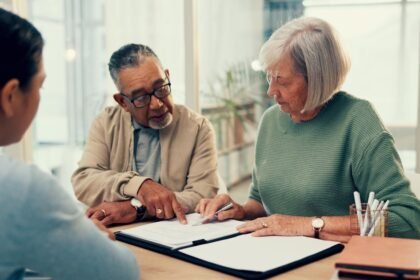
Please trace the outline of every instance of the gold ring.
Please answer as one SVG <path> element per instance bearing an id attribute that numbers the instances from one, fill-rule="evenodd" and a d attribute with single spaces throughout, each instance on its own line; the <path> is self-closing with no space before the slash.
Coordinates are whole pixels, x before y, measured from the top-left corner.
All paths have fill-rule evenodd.
<path id="1" fill-rule="evenodd" d="M 104 217 L 106 217 L 106 211 L 104 209 L 100 209 L 100 210 L 103 214 Z"/>
<path id="2" fill-rule="evenodd" d="M 162 209 L 158 208 L 156 210 L 156 214 L 160 214 L 164 211 Z"/>
<path id="3" fill-rule="evenodd" d="M 267 228 L 268 227 L 267 223 L 263 222 L 261 224 L 263 228 Z"/>

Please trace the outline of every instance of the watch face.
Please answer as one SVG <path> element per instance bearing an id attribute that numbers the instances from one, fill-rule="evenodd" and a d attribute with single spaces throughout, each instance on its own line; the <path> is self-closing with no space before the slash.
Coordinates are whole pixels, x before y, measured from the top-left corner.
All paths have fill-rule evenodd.
<path id="1" fill-rule="evenodd" d="M 136 208 L 138 208 L 142 206 L 141 202 L 137 199 L 133 198 L 132 198 L 130 202 L 132 203 L 130 204 Z"/>
<path id="2" fill-rule="evenodd" d="M 318 229 L 323 227 L 324 225 L 324 221 L 320 218 L 316 218 L 312 221 L 312 225 L 314 228 L 318 228 Z"/>

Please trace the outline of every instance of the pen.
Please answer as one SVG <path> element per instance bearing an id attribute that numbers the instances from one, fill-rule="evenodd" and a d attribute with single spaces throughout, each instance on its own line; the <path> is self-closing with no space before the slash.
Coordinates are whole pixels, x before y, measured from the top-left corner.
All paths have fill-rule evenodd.
<path id="1" fill-rule="evenodd" d="M 363 220 L 363 227 L 361 233 L 361 235 L 364 235 L 366 232 L 367 226 L 368 228 L 370 218 L 373 217 L 373 212 L 371 212 L 372 207 L 373 205 L 375 194 L 374 192 L 370 192 L 369 195 L 367 205 L 365 211 L 365 216 Z"/>
<path id="2" fill-rule="evenodd" d="M 354 193 L 354 197 L 357 214 L 357 217 L 360 231 L 360 235 L 362 235 L 363 225 L 362 209 L 360 196 L 359 192 L 355 191 Z"/>
<path id="3" fill-rule="evenodd" d="M 375 198 L 371 206 L 366 209 L 366 213 L 369 213 L 368 217 L 364 222 L 362 232 L 361 231 L 361 236 L 364 236 L 368 234 L 368 228 L 370 228 L 372 220 L 373 220 L 378 206 L 379 205 L 379 201 L 376 199 Z"/>
<path id="4" fill-rule="evenodd" d="M 203 224 L 205 221 L 216 218 L 217 214 L 221 212 L 225 211 L 232 208 L 233 207 L 233 203 L 231 202 L 229 202 L 216 211 L 214 215 L 210 216 L 208 216 L 204 217 L 193 224 L 192 225 L 194 226 Z"/>
<path id="5" fill-rule="evenodd" d="M 375 216 L 368 234 L 368 236 L 372 236 L 374 232 L 378 222 L 380 219 L 380 217 L 387 208 L 389 203 L 389 200 L 388 200 L 384 203 L 382 200 L 381 202 L 377 209 L 377 212 Z"/>
<path id="6" fill-rule="evenodd" d="M 374 192 L 370 192 L 369 195 L 368 199 L 368 203 L 369 207 L 371 207 L 373 202 L 375 198 L 375 194 Z"/>

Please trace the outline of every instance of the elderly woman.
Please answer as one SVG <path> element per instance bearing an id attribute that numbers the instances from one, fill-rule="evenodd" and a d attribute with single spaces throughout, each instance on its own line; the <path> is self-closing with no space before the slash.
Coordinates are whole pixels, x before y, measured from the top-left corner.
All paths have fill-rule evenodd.
<path id="1" fill-rule="evenodd" d="M 26 267 L 55 279 L 139 279 L 139 270 L 135 257 L 129 250 L 111 241 L 97 227 L 108 232 L 98 221 L 97 226 L 85 216 L 83 211 L 79 209 L 73 200 L 54 178 L 44 173 L 34 166 L 27 165 L 23 162 L 0 156 L 0 226 L 0 279 L 24 279 Z M 5 146 L 20 140 L 36 114 L 40 99 L 40 90 L 45 78 L 42 54 L 44 42 L 40 33 L 32 24 L 16 15 L 0 8 L 0 146 Z"/>
<path id="2" fill-rule="evenodd" d="M 390 200 L 388 219 L 388 236 L 420 238 L 420 202 L 410 190 L 408 180 L 404 177 L 403 168 L 391 135 L 385 128 L 371 104 L 339 90 L 349 69 L 349 62 L 333 29 L 328 23 L 320 19 L 303 17 L 292 21 L 279 28 L 263 46 L 260 52 L 260 60 L 266 72 L 269 85 L 268 94 L 277 104 L 266 111 L 261 121 L 256 142 L 256 153 L 249 199 L 244 205 L 235 204 L 232 209 L 218 214 L 218 219 L 256 219 L 239 226 L 239 232 L 253 232 L 254 236 L 275 235 L 302 235 L 330 240 L 347 241 L 350 236 L 349 206 L 354 202 L 353 191 L 360 192 L 362 199 L 366 202 L 370 191 L 374 191 L 378 200 Z M 211 216 L 222 205 L 232 200 L 228 195 L 219 195 L 215 199 L 202 199 L 195 210 L 205 216 Z"/>

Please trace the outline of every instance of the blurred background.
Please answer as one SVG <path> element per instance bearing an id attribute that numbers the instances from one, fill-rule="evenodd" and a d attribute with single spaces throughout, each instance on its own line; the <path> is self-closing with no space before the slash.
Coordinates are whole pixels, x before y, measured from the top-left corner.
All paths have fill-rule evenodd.
<path id="1" fill-rule="evenodd" d="M 131 42 L 150 45 L 170 72 L 175 102 L 186 105 L 208 117 L 216 130 L 220 174 L 230 190 L 239 185 L 245 186 L 241 191 L 245 196 L 253 164 L 254 141 L 260 116 L 271 103 L 266 94 L 265 74 L 260 71 L 257 58 L 260 47 L 273 31 L 289 20 L 303 15 L 314 16 L 327 20 L 337 29 L 352 60 L 352 67 L 343 89 L 354 95 L 371 101 L 387 127 L 394 136 L 405 169 L 420 172 L 419 93 L 420 65 L 420 0 L 381 1 L 357 0 L 174 0 L 0 0 L 0 6 L 16 12 L 32 21 L 42 33 L 46 42 L 44 56 L 47 79 L 42 90 L 42 101 L 34 123 L 21 143 L 3 148 L 0 152 L 32 162 L 48 172 L 56 175 L 70 191 L 70 175 L 77 166 L 92 120 L 105 106 L 114 105 L 112 95 L 116 90 L 108 74 L 107 63 L 111 53 L 123 45 Z"/>

